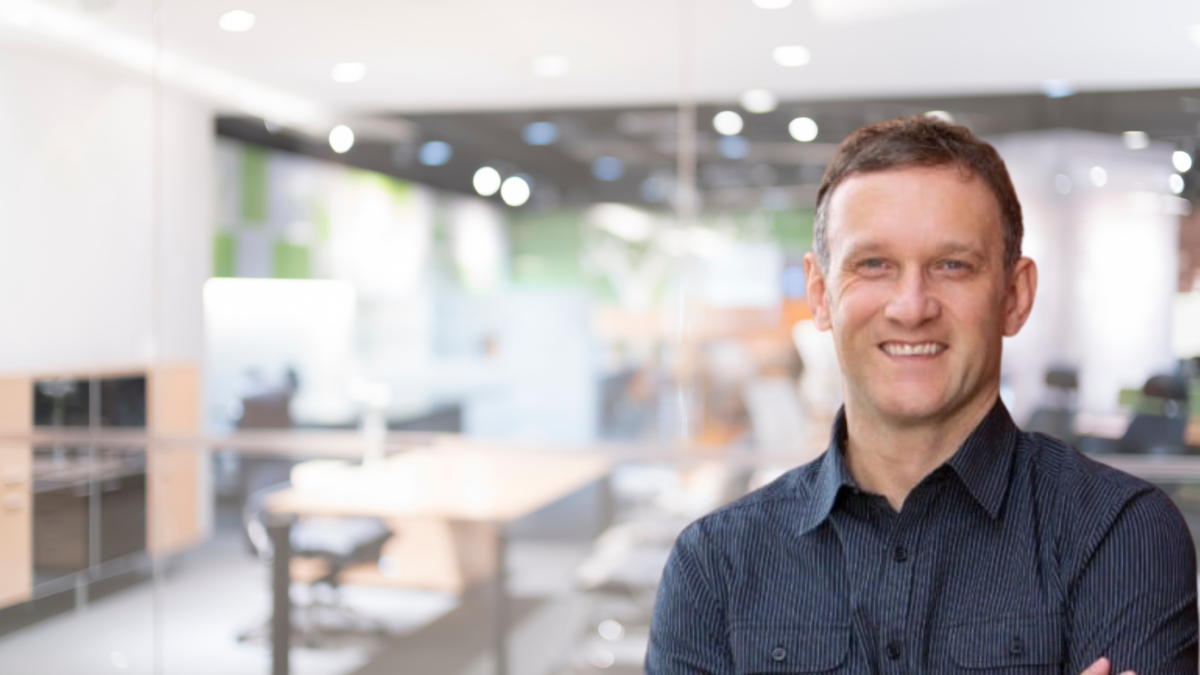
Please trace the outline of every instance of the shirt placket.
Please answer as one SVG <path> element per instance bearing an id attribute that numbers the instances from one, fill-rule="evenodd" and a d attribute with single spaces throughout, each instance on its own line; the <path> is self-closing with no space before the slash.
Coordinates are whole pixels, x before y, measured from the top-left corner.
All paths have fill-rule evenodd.
<path id="1" fill-rule="evenodd" d="M 891 675 L 913 672 L 910 664 L 914 663 L 910 652 L 916 647 L 915 635 L 911 630 L 911 598 L 914 576 L 916 549 L 924 520 L 925 505 L 921 495 L 913 493 L 902 510 L 893 520 L 884 545 L 880 591 L 883 611 L 881 638 L 877 643 L 881 653 L 878 660 L 882 665 L 882 672 Z"/>

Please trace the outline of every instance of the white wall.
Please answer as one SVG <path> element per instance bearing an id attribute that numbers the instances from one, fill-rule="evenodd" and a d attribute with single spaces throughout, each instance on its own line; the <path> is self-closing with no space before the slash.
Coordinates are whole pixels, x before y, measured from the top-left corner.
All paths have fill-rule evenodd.
<path id="1" fill-rule="evenodd" d="M 0 46 L 0 323 L 0 371 L 119 365 L 148 361 L 155 353 L 152 326 L 152 123 L 151 91 L 147 77 L 101 64 L 5 44 Z M 200 360 L 203 350 L 201 287 L 210 270 L 213 122 L 208 106 L 170 92 L 165 100 L 164 227 L 162 270 L 164 311 L 162 343 L 157 350 L 164 359 Z"/>
<path id="2" fill-rule="evenodd" d="M 1026 230 L 1025 253 L 1038 263 L 1040 282 L 1033 313 L 1021 334 L 1006 343 L 1004 373 L 1014 395 L 1013 413 L 1023 423 L 1045 397 L 1044 375 L 1047 368 L 1059 364 L 1077 366 L 1080 373 L 1080 408 L 1093 411 L 1115 411 L 1120 387 L 1141 387 L 1149 376 L 1172 369 L 1171 308 L 1175 292 L 1178 260 L 1178 213 L 1183 201 L 1171 195 L 1166 182 L 1171 173 L 1171 145 L 1158 143 L 1142 150 L 1127 150 L 1119 137 L 1072 130 L 1057 130 L 1008 136 L 992 140 L 1005 159 L 1024 210 Z M 1108 179 L 1102 187 L 1092 184 L 1089 173 L 1093 166 L 1104 167 Z M 1065 195 L 1056 188 L 1055 178 L 1066 175 L 1071 187 Z"/>

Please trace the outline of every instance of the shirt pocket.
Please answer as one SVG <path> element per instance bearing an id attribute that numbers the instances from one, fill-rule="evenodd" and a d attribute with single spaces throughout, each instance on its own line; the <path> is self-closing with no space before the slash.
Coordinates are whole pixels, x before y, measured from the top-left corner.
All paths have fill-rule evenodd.
<path id="1" fill-rule="evenodd" d="M 846 664 L 850 646 L 851 626 L 824 625 L 820 626 L 802 625 L 786 627 L 774 626 L 766 627 L 750 626 L 734 628 L 731 633 L 731 646 L 738 675 L 748 675 L 772 673 L 836 673 Z"/>
<path id="2" fill-rule="evenodd" d="M 949 650 L 953 664 L 961 671 L 976 674 L 992 672 L 1013 675 L 1024 673 L 1057 673 L 1062 662 L 1064 653 L 1061 616 L 1055 614 L 1030 616 L 1019 616 L 977 621 L 954 626 L 949 632 L 950 639 Z"/>

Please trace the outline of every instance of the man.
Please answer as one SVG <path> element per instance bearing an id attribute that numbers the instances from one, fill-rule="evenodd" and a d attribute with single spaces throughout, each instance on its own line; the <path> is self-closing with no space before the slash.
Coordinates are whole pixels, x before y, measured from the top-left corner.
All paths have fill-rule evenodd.
<path id="1" fill-rule="evenodd" d="M 693 524 L 681 535 L 664 572 L 652 625 L 646 667 L 648 675 L 783 673 L 1024 673 L 1195 675 L 1198 667 L 1195 553 L 1184 520 L 1168 499 L 1151 485 L 1085 458 L 1056 439 L 1019 432 L 999 398 L 1002 338 L 1018 333 L 1032 309 L 1037 281 L 1035 263 L 1021 256 L 1022 213 L 1003 162 L 993 148 L 962 127 L 927 118 L 904 118 L 860 128 L 840 145 L 818 189 L 814 251 L 805 257 L 808 298 L 818 328 L 832 331 L 844 377 L 844 406 L 835 423 L 829 448 L 819 459 Z"/>

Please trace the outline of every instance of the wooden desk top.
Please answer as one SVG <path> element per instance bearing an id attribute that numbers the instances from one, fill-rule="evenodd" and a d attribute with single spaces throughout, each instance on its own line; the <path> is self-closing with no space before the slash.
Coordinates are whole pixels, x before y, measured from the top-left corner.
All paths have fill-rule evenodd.
<path id="1" fill-rule="evenodd" d="M 384 460 L 379 466 L 366 468 L 337 461 L 313 461 L 293 468 L 292 488 L 268 496 L 267 511 L 284 514 L 346 516 L 407 517 L 418 516 L 503 524 L 523 517 L 610 473 L 610 461 L 597 455 L 571 452 L 547 453 L 489 449 L 443 448 L 405 452 Z"/>

